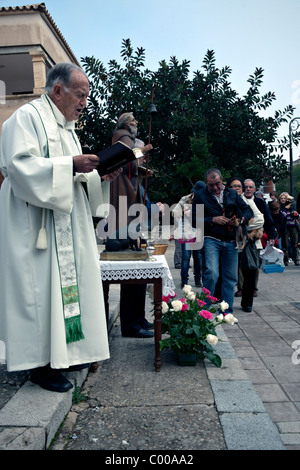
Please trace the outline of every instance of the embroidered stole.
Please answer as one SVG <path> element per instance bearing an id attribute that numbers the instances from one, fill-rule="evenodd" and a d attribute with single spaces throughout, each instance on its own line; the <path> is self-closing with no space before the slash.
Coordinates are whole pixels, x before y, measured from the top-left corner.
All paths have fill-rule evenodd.
<path id="1" fill-rule="evenodd" d="M 84 339 L 82 328 L 78 284 L 73 240 L 71 215 L 57 210 L 53 210 L 57 258 L 59 267 L 63 308 L 66 332 L 66 340 L 67 344 Z M 30 103 L 38 112 L 44 128 L 47 140 L 47 153 L 46 158 L 53 158 L 64 155 L 61 139 L 57 122 L 50 103 L 44 94 L 41 99 Z"/>

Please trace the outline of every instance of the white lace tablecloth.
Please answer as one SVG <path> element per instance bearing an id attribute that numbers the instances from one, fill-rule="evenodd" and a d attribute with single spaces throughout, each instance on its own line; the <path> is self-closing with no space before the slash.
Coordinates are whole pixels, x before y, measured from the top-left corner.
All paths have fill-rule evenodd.
<path id="1" fill-rule="evenodd" d="M 113 280 L 143 279 L 152 278 L 162 278 L 162 289 L 163 295 L 175 295 L 175 286 L 168 264 L 164 255 L 154 255 L 156 261 L 136 260 L 138 261 L 107 261 L 101 260 L 100 264 L 102 281 Z"/>

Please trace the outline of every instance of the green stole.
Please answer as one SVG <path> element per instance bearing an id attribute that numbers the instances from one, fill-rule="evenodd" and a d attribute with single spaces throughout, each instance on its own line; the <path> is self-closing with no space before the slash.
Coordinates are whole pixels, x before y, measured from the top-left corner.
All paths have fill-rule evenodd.
<path id="1" fill-rule="evenodd" d="M 59 267 L 63 308 L 66 333 L 66 340 L 67 344 L 84 339 L 82 328 L 78 284 L 73 240 L 71 214 L 67 214 L 61 211 L 53 210 L 57 258 Z M 40 100 L 36 100 L 30 103 L 37 111 L 42 122 L 47 140 L 47 153 L 46 158 L 54 158 L 64 154 L 60 135 L 58 125 L 51 106 L 47 96 L 43 95 Z M 42 230 L 45 234 L 44 222 L 45 216 L 45 209 L 43 209 Z M 47 249 L 47 242 L 42 245 L 37 245 L 37 249 Z M 77 140 L 74 135 L 74 139 L 77 145 Z M 78 151 L 81 153 L 80 146 Z"/>

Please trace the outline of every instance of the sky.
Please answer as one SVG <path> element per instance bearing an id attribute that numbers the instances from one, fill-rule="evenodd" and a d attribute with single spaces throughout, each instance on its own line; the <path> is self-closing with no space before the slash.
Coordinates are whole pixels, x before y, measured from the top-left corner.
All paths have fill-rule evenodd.
<path id="1" fill-rule="evenodd" d="M 300 117 L 300 35 L 299 31 L 300 15 L 300 0 L 215 0 L 210 2 L 203 0 L 44 0 L 46 7 L 78 60 L 85 56 L 94 56 L 106 65 L 112 58 L 121 63 L 120 53 L 123 39 L 130 39 L 133 48 L 144 47 L 146 57 L 145 66 L 156 71 L 161 60 L 169 62 L 170 56 L 176 56 L 179 61 L 189 60 L 191 72 L 201 69 L 204 57 L 208 49 L 214 50 L 217 68 L 228 66 L 233 70 L 229 79 L 234 90 L 242 97 L 249 87 L 248 79 L 258 66 L 264 69 L 264 76 L 261 93 L 274 92 L 276 96 L 275 104 L 268 111 L 267 115 L 274 115 L 274 110 L 283 110 L 289 103 L 295 107 L 294 117 Z M 0 6 L 20 6 L 30 3 L 7 0 L 0 0 Z M 279 133 L 280 137 L 288 134 L 288 125 L 283 125 Z M 300 151 L 294 149 L 294 160 L 299 158 Z"/>

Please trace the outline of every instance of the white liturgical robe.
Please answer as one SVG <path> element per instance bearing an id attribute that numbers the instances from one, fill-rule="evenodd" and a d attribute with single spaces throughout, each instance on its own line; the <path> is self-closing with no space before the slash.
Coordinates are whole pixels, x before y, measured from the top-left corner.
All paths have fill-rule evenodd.
<path id="1" fill-rule="evenodd" d="M 7 367 L 8 371 L 25 370 L 51 364 L 51 368 L 66 368 L 72 365 L 99 361 L 109 358 L 108 340 L 99 260 L 90 207 L 82 182 L 87 182 L 88 188 L 97 187 L 99 201 L 107 204 L 109 200 L 109 182 L 101 182 L 97 172 L 73 175 L 73 156 L 80 155 L 82 151 L 74 129 L 74 122 L 68 122 L 50 99 L 43 96 L 37 101 L 40 106 L 48 105 L 47 111 L 55 124 L 61 153 L 47 159 L 48 141 L 40 115 L 32 105 L 27 104 L 19 109 L 3 125 L 1 141 L 0 168 L 5 178 L 0 190 L 0 337 L 5 343 Z M 82 327 L 84 339 L 67 344 L 61 285 L 61 274 L 59 270 L 54 222 L 55 211 L 70 215 Z M 37 249 L 36 244 L 44 213 L 47 238 L 47 249 Z"/>

